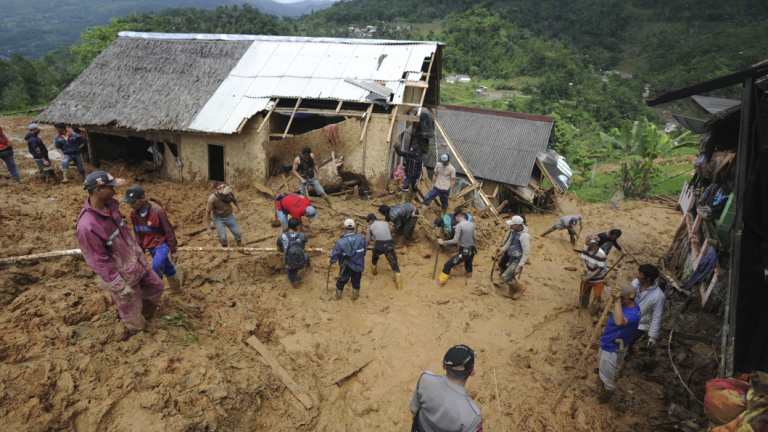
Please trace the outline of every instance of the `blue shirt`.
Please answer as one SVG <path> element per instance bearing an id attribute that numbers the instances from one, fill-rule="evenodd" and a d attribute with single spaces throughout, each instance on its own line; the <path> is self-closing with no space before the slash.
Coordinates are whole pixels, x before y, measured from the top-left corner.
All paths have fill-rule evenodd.
<path id="1" fill-rule="evenodd" d="M 627 323 L 623 326 L 617 326 L 612 313 L 608 320 L 603 334 L 600 339 L 600 347 L 603 351 L 610 352 L 617 352 L 619 347 L 615 340 L 620 338 L 624 343 L 624 347 L 629 347 L 635 336 L 639 325 L 640 317 L 640 309 L 635 302 L 632 307 L 622 307 L 622 312 Z"/>
<path id="2" fill-rule="evenodd" d="M 342 266 L 347 266 L 353 271 L 358 272 L 362 272 L 364 268 L 365 257 L 367 244 L 365 237 L 356 233 L 350 232 L 345 234 L 338 240 L 337 240 L 331 255 L 331 264 L 340 261 Z"/>

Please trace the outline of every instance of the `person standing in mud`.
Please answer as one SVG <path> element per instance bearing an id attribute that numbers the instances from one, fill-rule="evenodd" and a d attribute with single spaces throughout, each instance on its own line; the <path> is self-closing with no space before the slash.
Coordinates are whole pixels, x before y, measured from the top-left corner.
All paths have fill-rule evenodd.
<path id="1" fill-rule="evenodd" d="M 381 255 L 385 256 L 394 274 L 397 289 L 402 289 L 403 283 L 395 249 L 395 245 L 391 234 L 389 224 L 385 221 L 379 221 L 373 213 L 367 215 L 368 228 L 366 238 L 366 243 L 374 242 L 372 258 L 372 274 L 376 276 L 378 272 L 377 267 L 378 261 Z"/>
<path id="2" fill-rule="evenodd" d="M 570 238 L 570 243 L 575 246 L 576 242 L 579 237 L 582 230 L 582 215 L 567 215 L 559 218 L 557 223 L 556 223 L 548 230 L 541 234 L 541 237 L 545 237 L 552 232 L 559 230 L 567 230 Z M 577 224 L 579 227 L 578 233 L 575 228 L 575 227 Z"/>
<path id="3" fill-rule="evenodd" d="M 636 336 L 641 314 L 640 309 L 635 302 L 636 290 L 631 286 L 627 286 L 619 290 L 612 290 L 613 304 L 612 313 L 607 322 L 603 333 L 600 339 L 599 360 L 599 378 L 602 384 L 599 391 L 598 398 L 601 403 L 606 403 L 612 398 L 617 387 L 617 379 L 621 370 L 627 350 Z"/>
<path id="4" fill-rule="evenodd" d="M 135 185 L 126 190 L 123 201 L 133 208 L 130 216 L 134 232 L 141 248 L 152 256 L 152 269 L 160 278 L 167 277 L 170 289 L 177 292 L 181 289 L 180 283 L 176 276 L 177 272 L 173 257 L 176 253 L 177 243 L 175 233 L 164 208 L 157 202 L 151 199 L 146 199 L 145 192 L 141 186 Z"/>
<path id="5" fill-rule="evenodd" d="M 214 185 L 214 191 L 208 198 L 206 209 L 206 222 L 210 230 L 216 229 L 219 241 L 222 247 L 227 247 L 228 243 L 227 228 L 231 232 L 238 246 L 242 246 L 242 236 L 234 216 L 234 209 L 240 210 L 239 206 L 231 187 L 222 182 L 216 182 Z"/>
<path id="6" fill-rule="evenodd" d="M 501 278 L 508 286 L 510 296 L 516 299 L 519 294 L 517 293 L 518 287 L 518 279 L 528 259 L 530 252 L 530 235 L 522 217 L 518 215 L 516 215 L 506 222 L 510 229 L 504 243 L 497 251 L 496 256 L 499 257 L 499 265 L 501 274 Z"/>
<path id="7" fill-rule="evenodd" d="M 456 226 L 453 239 L 447 240 L 438 239 L 439 246 L 458 244 L 458 253 L 445 263 L 442 271 L 438 277 L 438 282 L 442 287 L 448 280 L 452 268 L 463 262 L 467 278 L 471 278 L 473 270 L 473 259 L 477 251 L 475 244 L 475 228 L 473 223 L 468 221 L 463 212 L 457 212 L 456 217 L 459 222 Z"/>
<path id="8" fill-rule="evenodd" d="M 68 182 L 68 169 L 71 162 L 74 162 L 81 177 L 85 178 L 85 170 L 81 151 L 84 146 L 83 138 L 71 128 L 62 123 L 57 123 L 55 127 L 57 131 L 57 135 L 54 140 L 54 144 L 63 154 L 61 165 L 63 176 L 63 182 Z"/>
<path id="9" fill-rule="evenodd" d="M 292 167 L 292 173 L 300 180 L 300 193 L 308 197 L 309 195 L 309 188 L 311 187 L 317 195 L 321 196 L 331 208 L 332 206 L 330 199 L 326 193 L 319 180 L 319 174 L 315 160 L 314 155 L 309 147 L 304 147 L 299 155 L 294 159 Z"/>
<path id="10" fill-rule="evenodd" d="M 6 166 L 10 175 L 16 183 L 20 182 L 20 176 L 15 161 L 13 150 L 10 139 L 4 132 L 2 127 L 0 127 L 0 159 L 2 159 Z"/>
<path id="11" fill-rule="evenodd" d="M 475 369 L 475 353 L 471 348 L 465 345 L 456 345 L 448 350 L 443 359 L 443 365 L 446 375 L 442 376 L 426 371 L 421 374 L 418 381 L 409 406 L 410 410 L 413 415 L 412 432 L 483 432 L 483 423 L 480 409 L 467 393 L 465 387 L 470 376 L 474 375 Z"/>
<path id="12" fill-rule="evenodd" d="M 300 223 L 299 219 L 291 219 L 287 221 L 287 230 L 280 235 L 277 240 L 277 246 L 279 251 L 284 253 L 284 263 L 289 281 L 294 288 L 297 287 L 300 282 L 299 272 L 309 263 L 309 257 L 305 251 L 307 240 L 306 235 L 298 230 Z"/>
<path id="13" fill-rule="evenodd" d="M 384 216 L 387 222 L 391 222 L 394 226 L 395 232 L 401 235 L 408 241 L 412 240 L 419 212 L 415 206 L 409 202 L 405 202 L 393 206 L 381 205 L 378 209 L 379 213 Z"/>
<path id="14" fill-rule="evenodd" d="M 118 309 L 119 316 L 125 327 L 122 339 L 124 340 L 143 330 L 147 319 L 151 318 L 161 299 L 164 287 L 161 279 L 147 267 L 143 251 L 132 235 L 119 209 L 119 202 L 114 199 L 116 182 L 113 176 L 103 171 L 95 171 L 87 176 L 84 182 L 84 189 L 88 192 L 88 196 L 78 217 L 76 227 L 76 236 L 86 263 L 102 279 L 102 286 L 110 295 Z"/>
<path id="15" fill-rule="evenodd" d="M 344 233 L 340 239 L 336 241 L 335 245 L 331 253 L 330 262 L 330 266 L 339 261 L 340 271 L 336 284 L 335 299 L 339 301 L 342 297 L 344 286 L 351 280 L 353 291 L 352 300 L 358 300 L 360 291 L 362 274 L 364 269 L 365 257 L 367 246 L 365 237 L 355 232 L 355 220 L 347 218 L 343 223 L 344 229 Z"/>

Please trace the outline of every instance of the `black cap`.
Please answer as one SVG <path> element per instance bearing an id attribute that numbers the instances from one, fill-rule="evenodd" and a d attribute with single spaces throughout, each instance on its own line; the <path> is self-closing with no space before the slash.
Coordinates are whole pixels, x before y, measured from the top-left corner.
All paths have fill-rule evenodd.
<path id="1" fill-rule="evenodd" d="M 474 368 L 475 354 L 472 349 L 465 345 L 457 345 L 450 348 L 446 353 L 443 359 L 443 363 L 444 367 L 457 375 L 466 377 L 470 375 Z"/>
<path id="2" fill-rule="evenodd" d="M 292 218 L 288 220 L 288 227 L 291 229 L 295 229 L 300 225 L 300 221 Z"/>
<path id="3" fill-rule="evenodd" d="M 86 176 L 84 183 L 84 189 L 88 191 L 92 191 L 101 186 L 116 186 L 116 182 L 114 177 L 108 173 L 104 171 L 94 171 Z"/>
<path id="4" fill-rule="evenodd" d="M 123 201 L 128 204 L 132 204 L 138 200 L 145 198 L 145 192 L 141 186 L 137 185 L 134 185 L 126 190 L 125 195 Z"/>
<path id="5" fill-rule="evenodd" d="M 378 207 L 378 211 L 383 215 L 388 215 L 390 211 L 390 207 L 386 205 L 382 205 Z"/>

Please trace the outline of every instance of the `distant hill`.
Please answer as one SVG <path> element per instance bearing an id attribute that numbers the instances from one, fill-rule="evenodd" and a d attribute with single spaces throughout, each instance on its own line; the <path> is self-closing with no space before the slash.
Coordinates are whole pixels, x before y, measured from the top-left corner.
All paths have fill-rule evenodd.
<path id="1" fill-rule="evenodd" d="M 249 4 L 267 14 L 285 17 L 296 17 L 326 8 L 332 5 L 336 0 L 307 0 L 291 3 L 280 3 L 270 0 L 2 0 L 2 18 L 0 18 L 0 57 L 7 57 L 14 53 L 19 53 L 29 57 L 39 57 L 54 49 L 66 47 L 77 41 L 82 31 L 88 27 L 107 24 L 112 18 L 170 8 L 185 8 L 190 7 L 208 9 L 212 9 L 218 6 Z"/>

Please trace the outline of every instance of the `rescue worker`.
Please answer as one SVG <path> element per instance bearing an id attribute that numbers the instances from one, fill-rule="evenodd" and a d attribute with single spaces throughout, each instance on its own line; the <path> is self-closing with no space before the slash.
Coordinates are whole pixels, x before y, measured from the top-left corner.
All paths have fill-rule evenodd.
<path id="1" fill-rule="evenodd" d="M 636 292 L 632 286 L 626 286 L 620 290 L 614 290 L 612 297 L 613 306 L 612 313 L 608 319 L 603 333 L 600 339 L 599 362 L 599 378 L 602 383 L 598 397 L 600 402 L 604 403 L 610 400 L 615 392 L 617 385 L 616 381 L 623 364 L 627 349 L 636 335 L 640 319 L 640 309 L 634 300 Z"/>
<path id="2" fill-rule="evenodd" d="M 612 229 L 607 232 L 602 232 L 595 235 L 598 241 L 600 248 L 608 255 L 613 247 L 614 247 L 623 254 L 624 252 L 623 248 L 618 244 L 618 238 L 622 235 L 622 231 L 619 229 Z"/>
<path id="3" fill-rule="evenodd" d="M 221 182 L 216 182 L 214 185 L 214 191 L 209 197 L 207 201 L 205 222 L 209 227 L 210 231 L 216 228 L 219 242 L 223 248 L 228 246 L 227 228 L 231 232 L 238 246 L 242 246 L 242 236 L 234 216 L 234 209 L 240 210 L 239 205 L 231 187 Z"/>
<path id="4" fill-rule="evenodd" d="M 136 238 L 143 251 L 149 252 L 152 258 L 152 269 L 161 279 L 165 276 L 171 289 L 178 292 L 182 286 L 176 276 L 177 272 L 174 257 L 177 251 L 177 242 L 174 230 L 163 207 L 156 201 L 146 198 L 145 192 L 141 186 L 135 185 L 126 190 L 123 201 L 133 209 L 130 216 Z"/>
<path id="5" fill-rule="evenodd" d="M 61 151 L 63 155 L 61 166 L 63 177 L 63 182 L 68 182 L 68 169 L 71 162 L 75 163 L 77 170 L 82 177 L 85 178 L 85 170 L 81 153 L 84 143 L 80 135 L 71 128 L 62 123 L 56 123 L 55 127 L 57 131 L 57 135 L 54 140 L 55 147 Z"/>
<path id="6" fill-rule="evenodd" d="M 480 409 L 467 393 L 466 384 L 470 376 L 475 374 L 475 353 L 471 348 L 465 345 L 457 345 L 450 348 L 444 356 L 443 361 L 444 376 L 427 371 L 421 373 L 409 405 L 413 418 L 411 432 L 482 432 L 483 427 Z"/>
<path id="7" fill-rule="evenodd" d="M 368 228 L 366 236 L 366 243 L 373 241 L 372 264 L 372 271 L 373 275 L 378 275 L 377 264 L 381 255 L 385 256 L 394 274 L 397 289 L 402 289 L 403 285 L 395 249 L 395 244 L 391 234 L 388 222 L 377 220 L 376 216 L 372 213 L 367 215 Z"/>
<path id="8" fill-rule="evenodd" d="M 352 300 L 357 300 L 359 295 L 367 245 L 366 240 L 364 236 L 356 233 L 354 220 L 349 218 L 343 221 L 344 232 L 340 239 L 336 241 L 330 257 L 330 265 L 339 262 L 340 270 L 339 275 L 337 279 L 335 295 L 336 300 L 340 300 L 342 296 L 345 285 L 351 280 L 353 291 Z"/>
<path id="9" fill-rule="evenodd" d="M 309 264 L 309 256 L 305 253 L 305 248 L 307 241 L 305 234 L 297 231 L 300 224 L 299 219 L 290 219 L 287 223 L 287 230 L 281 234 L 277 241 L 277 246 L 280 251 L 284 253 L 284 263 L 289 281 L 293 287 L 297 287 L 300 282 L 299 271 Z"/>
<path id="10" fill-rule="evenodd" d="M 308 197 L 298 194 L 290 193 L 288 194 L 278 194 L 275 198 L 276 217 L 279 221 L 283 231 L 287 230 L 289 218 L 296 220 L 301 225 L 303 216 L 307 216 L 307 226 L 317 215 L 315 208 Z"/>
<path id="11" fill-rule="evenodd" d="M 406 240 L 412 240 L 415 227 L 417 222 L 418 212 L 417 208 L 409 202 L 405 202 L 400 204 L 392 206 L 382 205 L 378 208 L 379 213 L 384 216 L 387 222 L 391 222 L 394 226 L 395 232 L 405 237 Z"/>
<path id="12" fill-rule="evenodd" d="M 649 353 L 653 352 L 658 341 L 662 324 L 665 301 L 665 295 L 659 284 L 659 280 L 660 272 L 656 266 L 649 264 L 639 265 L 637 278 L 633 280 L 631 285 L 636 291 L 636 299 L 641 311 L 641 316 L 636 340 L 643 340 L 646 344 L 646 348 Z"/>
<path id="13" fill-rule="evenodd" d="M 442 236 L 447 240 L 453 238 L 455 227 L 458 222 L 455 215 L 462 212 L 469 222 L 473 222 L 472 214 L 457 207 L 453 213 L 445 213 L 433 221 L 433 226 L 441 229 Z"/>
<path id="14" fill-rule="evenodd" d="M 442 154 L 439 159 L 439 163 L 435 166 L 433 178 L 433 187 L 424 198 L 423 203 L 424 206 L 429 206 L 436 197 L 439 197 L 442 211 L 446 212 L 448 208 L 450 192 L 454 186 L 456 181 L 456 169 L 450 162 L 450 158 L 448 154 Z"/>
<path id="15" fill-rule="evenodd" d="M 604 288 L 606 275 L 608 270 L 606 253 L 601 249 L 598 242 L 594 238 L 590 238 L 586 243 L 587 249 L 580 254 L 584 267 L 584 271 L 581 278 L 580 293 L 580 308 L 586 308 L 592 305 L 592 313 L 597 313 L 599 310 L 599 306 Z"/>
<path id="16" fill-rule="evenodd" d="M 139 245 L 132 235 L 119 210 L 119 202 L 114 199 L 116 183 L 114 177 L 103 171 L 95 171 L 87 176 L 83 184 L 88 196 L 78 217 L 76 227 L 76 236 L 86 263 L 103 281 L 102 287 L 109 293 L 118 309 L 119 316 L 125 327 L 123 340 L 144 329 L 147 319 L 151 317 L 160 301 L 164 289 L 162 280 L 154 272 L 147 268 L 145 257 Z"/>
<path id="17" fill-rule="evenodd" d="M 423 160 L 422 152 L 416 147 L 409 145 L 408 150 L 403 150 L 396 146 L 395 147 L 395 151 L 399 156 L 403 157 L 403 161 L 405 174 L 405 179 L 401 189 L 406 200 L 410 201 L 414 195 L 418 192 L 418 182 L 422 174 Z"/>
<path id="18" fill-rule="evenodd" d="M 300 193 L 308 197 L 309 195 L 309 187 L 312 187 L 315 193 L 323 198 L 329 206 L 332 206 L 330 199 L 324 190 L 318 178 L 319 174 L 315 161 L 314 155 L 309 147 L 304 147 L 299 155 L 294 159 L 292 169 L 293 174 L 300 180 Z"/>
<path id="19" fill-rule="evenodd" d="M 582 215 L 567 215 L 559 218 L 558 222 L 540 236 L 544 237 L 556 230 L 567 230 L 569 234 L 571 244 L 575 246 L 577 240 L 582 230 Z M 579 228 L 578 234 L 574 227 L 578 224 Z"/>
<path id="20" fill-rule="evenodd" d="M 517 282 L 520 274 L 521 274 L 530 254 L 530 236 L 524 220 L 521 216 L 516 215 L 506 222 L 510 229 L 505 242 L 497 252 L 496 256 L 502 255 L 500 262 L 501 279 L 509 286 L 510 295 L 514 295 L 513 289 L 517 289 Z"/>
<path id="21" fill-rule="evenodd" d="M 39 135 L 40 131 L 38 124 L 32 122 L 28 127 L 28 132 L 24 138 L 27 143 L 29 152 L 36 164 L 41 178 L 52 174 L 52 169 L 51 162 L 49 158 L 47 148 Z"/>
<path id="22" fill-rule="evenodd" d="M 3 131 L 2 127 L 0 127 L 0 159 L 2 159 L 6 166 L 10 175 L 15 182 L 20 182 L 20 177 L 17 166 L 16 166 L 14 154 L 10 139 Z"/>
<path id="23" fill-rule="evenodd" d="M 475 228 L 473 223 L 468 221 L 463 212 L 459 212 L 455 215 L 459 222 L 456 226 L 453 239 L 449 240 L 438 239 L 438 244 L 442 246 L 447 245 L 458 245 L 458 253 L 446 262 L 438 278 L 439 283 L 442 287 L 448 281 L 450 273 L 453 267 L 463 262 L 466 273 L 466 277 L 470 278 L 473 270 L 473 258 L 477 251 L 475 245 Z"/>

